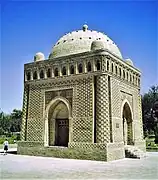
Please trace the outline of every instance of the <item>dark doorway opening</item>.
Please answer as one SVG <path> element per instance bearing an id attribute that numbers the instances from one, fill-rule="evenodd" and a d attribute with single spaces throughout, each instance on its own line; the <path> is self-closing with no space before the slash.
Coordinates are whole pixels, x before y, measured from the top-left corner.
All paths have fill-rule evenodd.
<path id="1" fill-rule="evenodd" d="M 57 146 L 68 146 L 69 136 L 69 120 L 67 119 L 56 119 L 56 129 L 55 144 Z"/>

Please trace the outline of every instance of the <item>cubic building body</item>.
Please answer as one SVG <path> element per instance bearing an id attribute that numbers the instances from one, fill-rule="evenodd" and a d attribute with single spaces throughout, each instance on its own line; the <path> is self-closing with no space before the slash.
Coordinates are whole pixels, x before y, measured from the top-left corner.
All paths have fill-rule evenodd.
<path id="1" fill-rule="evenodd" d="M 25 64 L 24 69 L 24 85 L 23 112 L 21 140 L 18 144 L 18 154 L 42 155 L 60 157 L 99 160 L 103 160 L 107 161 L 125 158 L 125 148 L 128 146 L 136 147 L 145 152 L 145 143 L 143 139 L 142 112 L 140 90 L 140 78 L 141 74 L 139 70 L 135 67 L 130 59 L 124 60 L 118 47 L 108 36 L 100 32 L 89 30 L 87 25 L 84 25 L 82 30 L 74 31 L 63 36 L 54 46 L 47 61 L 42 53 L 37 53 L 34 57 L 34 62 Z"/>

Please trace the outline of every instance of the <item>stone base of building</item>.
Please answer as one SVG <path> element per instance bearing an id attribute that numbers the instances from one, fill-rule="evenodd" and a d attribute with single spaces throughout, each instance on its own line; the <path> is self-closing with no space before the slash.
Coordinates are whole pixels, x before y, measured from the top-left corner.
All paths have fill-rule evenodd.
<path id="1" fill-rule="evenodd" d="M 106 161 L 106 150 L 92 149 L 80 148 L 72 148 L 66 147 L 50 146 L 48 147 L 40 146 L 41 143 L 37 142 L 19 142 L 18 145 L 17 152 L 18 154 L 27 155 L 39 156 L 56 157 L 61 158 L 78 159 L 93 160 L 97 160 Z M 30 144 L 29 145 L 29 146 L 26 145 Z"/>
<path id="2" fill-rule="evenodd" d="M 146 152 L 146 141 L 144 140 L 138 140 L 140 141 L 135 141 L 134 144 L 134 146 L 138 147 L 138 148 L 144 152 Z"/>
<path id="3" fill-rule="evenodd" d="M 73 142 L 68 144 L 68 147 L 52 146 L 44 147 L 44 142 L 28 141 L 19 141 L 18 144 L 17 152 L 18 154 L 27 155 L 42 156 L 55 157 L 62 158 L 79 159 L 92 160 L 107 161 L 111 161 L 125 158 L 125 149 L 124 144 L 123 142 L 115 143 L 106 143 L 108 144 L 102 143 L 87 143 Z M 139 140 L 141 141 L 136 141 L 135 140 L 134 145 L 144 152 L 146 152 L 146 147 L 145 140 Z"/>
<path id="4" fill-rule="evenodd" d="M 125 156 L 123 143 L 110 143 L 106 144 L 96 143 L 69 143 L 68 147 L 52 146 L 44 147 L 44 143 L 43 142 L 21 141 L 22 142 L 18 142 L 18 146 L 17 151 L 18 154 L 27 155 L 39 156 L 56 157 L 61 158 L 78 159 L 93 160 L 106 161 L 110 161 L 124 158 Z"/>
<path id="5" fill-rule="evenodd" d="M 125 158 L 125 154 L 124 143 L 122 142 L 118 143 L 108 143 L 107 146 L 107 161 L 109 161 L 121 159 Z"/>

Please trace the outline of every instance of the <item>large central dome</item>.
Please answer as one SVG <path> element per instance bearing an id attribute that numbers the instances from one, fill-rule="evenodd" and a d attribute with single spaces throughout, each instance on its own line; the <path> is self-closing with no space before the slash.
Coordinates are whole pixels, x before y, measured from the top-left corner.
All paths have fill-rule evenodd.
<path id="1" fill-rule="evenodd" d="M 115 43 L 106 35 L 100 32 L 95 31 L 91 30 L 88 30 L 88 26 L 86 25 L 84 25 L 82 30 L 74 31 L 67 34 L 60 38 L 57 42 L 53 48 L 49 58 L 55 58 L 59 57 L 66 56 L 79 53 L 91 51 L 92 42 L 93 43 L 96 41 L 98 41 L 102 43 L 102 48 L 108 49 L 110 52 L 116 55 L 120 58 L 122 59 L 122 56 L 119 49 Z"/>

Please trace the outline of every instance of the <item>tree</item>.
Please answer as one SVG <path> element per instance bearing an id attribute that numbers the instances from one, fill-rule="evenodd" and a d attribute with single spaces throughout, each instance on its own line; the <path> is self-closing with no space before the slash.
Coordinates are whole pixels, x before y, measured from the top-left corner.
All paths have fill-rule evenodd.
<path id="1" fill-rule="evenodd" d="M 22 111 L 20 110 L 14 109 L 11 114 L 4 114 L 4 112 L 2 111 L 0 111 L 0 135 L 8 134 L 12 132 L 20 132 L 21 130 L 22 113 Z"/>
<path id="2" fill-rule="evenodd" d="M 11 127 L 10 128 L 11 132 L 20 132 L 21 131 L 21 127 L 22 115 L 22 111 L 20 110 L 14 109 L 10 116 L 11 120 Z"/>
<path id="3" fill-rule="evenodd" d="M 154 120 L 154 127 L 155 139 L 155 143 L 158 144 L 158 99 L 157 99 L 153 106 L 152 111 L 152 116 Z"/>
<path id="4" fill-rule="evenodd" d="M 155 135 L 157 134 L 157 130 L 155 128 L 156 124 L 155 123 L 155 119 L 153 115 L 153 108 L 154 104 L 158 98 L 158 86 L 152 86 L 149 90 L 149 92 L 144 94 L 144 96 L 142 96 L 142 108 L 143 122 L 143 126 L 145 134 L 146 137 L 147 135 L 152 133 L 153 131 Z"/>
<path id="5" fill-rule="evenodd" d="M 5 133 L 9 133 L 10 131 L 10 116 L 6 114 L 4 114 L 1 110 L 0 115 L 0 122 L 1 132 L 2 134 L 1 135 Z"/>

